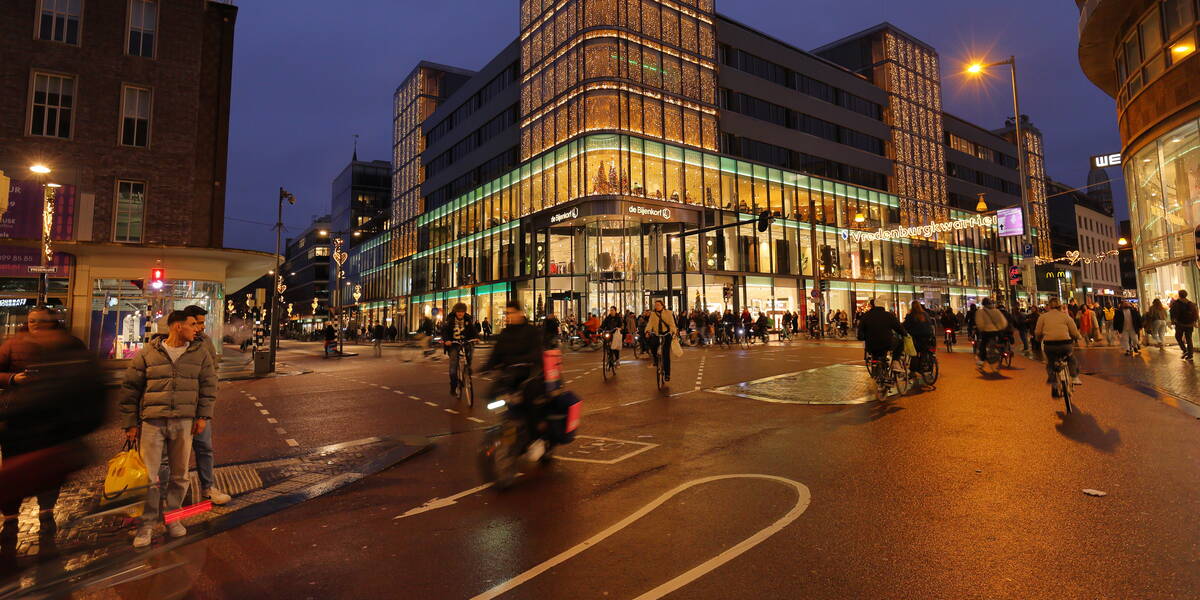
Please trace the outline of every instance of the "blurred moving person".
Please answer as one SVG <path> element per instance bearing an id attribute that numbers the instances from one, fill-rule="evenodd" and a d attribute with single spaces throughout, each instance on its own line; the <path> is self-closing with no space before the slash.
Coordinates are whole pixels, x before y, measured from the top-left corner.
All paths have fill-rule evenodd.
<path id="1" fill-rule="evenodd" d="M 102 425 L 106 406 L 102 376 L 98 365 L 83 343 L 62 329 L 56 311 L 39 305 L 28 312 L 26 328 L 0 345 L 0 511 L 4 519 L 0 527 L 0 571 L 15 565 L 19 509 L 25 497 L 36 496 L 39 507 L 41 547 L 44 551 L 53 546 L 55 523 L 53 512 L 62 485 L 70 473 L 86 465 L 90 457 L 80 438 Z"/>
<path id="2" fill-rule="evenodd" d="M 141 524 L 133 541 L 134 548 L 146 547 L 151 543 L 155 527 L 161 518 L 160 505 L 159 470 L 165 449 L 168 459 L 169 476 L 165 505 L 167 512 L 181 508 L 188 485 L 187 475 L 193 436 L 203 433 L 211 417 L 218 386 L 217 373 L 209 352 L 192 343 L 197 325 L 195 318 L 182 311 L 172 311 L 167 318 L 169 332 L 166 338 L 153 341 L 145 345 L 133 359 L 125 374 L 120 397 L 120 410 L 127 440 L 140 442 L 140 452 L 150 478 Z M 168 535 L 177 538 L 186 535 L 186 529 L 178 520 L 167 525 Z"/>

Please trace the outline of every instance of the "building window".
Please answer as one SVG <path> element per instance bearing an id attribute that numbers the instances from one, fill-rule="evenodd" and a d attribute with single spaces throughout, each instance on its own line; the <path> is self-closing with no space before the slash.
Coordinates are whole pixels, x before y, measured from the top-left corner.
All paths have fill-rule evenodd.
<path id="1" fill-rule="evenodd" d="M 139 56 L 151 58 L 155 57 L 155 48 L 157 21 L 157 0 L 130 0 L 129 11 L 128 54 L 132 56 Z"/>
<path id="2" fill-rule="evenodd" d="M 126 146 L 141 147 L 148 147 L 151 107 L 151 89 L 132 86 L 124 86 L 122 97 L 122 111 L 121 144 Z"/>
<path id="3" fill-rule="evenodd" d="M 322 245 L 314 247 L 315 252 L 315 256 L 324 257 L 328 257 L 330 254 L 330 247 Z"/>
<path id="4" fill-rule="evenodd" d="M 55 41 L 75 45 L 79 44 L 81 9 L 82 0 L 41 0 L 40 16 L 37 38 L 41 40 Z"/>
<path id="5" fill-rule="evenodd" d="M 30 135 L 65 138 L 70 138 L 74 103 L 75 78 L 68 76 L 40 73 L 35 73 L 34 77 L 31 104 Z"/>
<path id="6" fill-rule="evenodd" d="M 145 182 L 118 180 L 114 232 L 114 242 L 141 242 L 143 237 L 143 220 L 145 204 L 145 190 L 146 186 Z"/>

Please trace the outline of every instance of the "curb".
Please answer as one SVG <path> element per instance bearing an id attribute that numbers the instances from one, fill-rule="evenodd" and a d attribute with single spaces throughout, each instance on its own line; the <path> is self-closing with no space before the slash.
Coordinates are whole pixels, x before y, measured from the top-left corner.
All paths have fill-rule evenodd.
<path id="1" fill-rule="evenodd" d="M 189 534 L 181 538 L 157 543 L 146 549 L 136 550 L 128 547 L 128 538 L 118 530 L 114 536 L 121 549 L 113 556 L 99 559 L 93 563 L 69 572 L 60 567 L 47 569 L 44 561 L 25 569 L 0 586 L 0 599 L 29 596 L 40 597 L 62 597 L 81 590 L 97 591 L 144 577 L 145 573 L 136 566 L 150 559 L 173 551 L 342 488 L 420 455 L 434 446 L 431 440 L 422 436 L 403 436 L 398 438 L 368 438 L 316 448 L 302 455 L 311 459 L 323 457 L 330 453 L 375 443 L 395 443 L 392 447 L 347 471 L 301 487 L 287 486 L 288 491 L 205 521 L 188 525 Z M 37 582 L 28 587 L 19 587 L 22 581 L 43 572 L 52 572 L 57 575 L 49 581 Z M 70 562 L 72 557 L 62 556 L 54 561 Z"/>

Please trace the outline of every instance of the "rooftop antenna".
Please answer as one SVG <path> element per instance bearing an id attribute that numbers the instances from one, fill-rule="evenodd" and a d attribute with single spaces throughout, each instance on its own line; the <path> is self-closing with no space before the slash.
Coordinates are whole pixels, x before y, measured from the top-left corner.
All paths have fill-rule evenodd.
<path id="1" fill-rule="evenodd" d="M 357 154 L 357 142 L 360 134 L 353 134 L 354 142 L 354 147 L 352 160 L 356 162 L 358 161 Z"/>

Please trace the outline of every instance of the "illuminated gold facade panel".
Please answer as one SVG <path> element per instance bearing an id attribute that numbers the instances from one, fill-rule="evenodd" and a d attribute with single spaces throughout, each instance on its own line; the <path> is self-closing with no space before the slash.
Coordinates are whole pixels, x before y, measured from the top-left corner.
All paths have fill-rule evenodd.
<path id="1" fill-rule="evenodd" d="M 893 180 L 895 193 L 924 201 L 902 207 L 902 217 L 916 223 L 943 216 L 946 210 L 932 208 L 947 203 L 948 196 L 943 138 L 944 125 L 941 104 L 939 64 L 936 53 L 891 32 L 885 32 L 883 40 L 883 77 L 889 96 L 888 120 L 892 130 L 892 150 L 895 161 Z"/>
<path id="2" fill-rule="evenodd" d="M 585 132 L 605 130 L 630 131 L 668 141 L 717 150 L 715 35 L 710 2 L 695 0 L 524 0 L 521 7 L 522 84 L 520 103 L 522 117 L 521 152 L 522 161 Z M 629 112 L 640 108 L 636 116 Z"/>
<path id="3" fill-rule="evenodd" d="M 425 211 L 421 187 L 424 181 L 424 173 L 419 156 L 426 146 L 421 124 L 435 111 L 439 102 L 441 81 L 439 72 L 420 66 L 396 91 L 393 101 L 394 126 L 393 131 L 393 145 L 392 204 L 389 227 L 393 232 L 390 249 L 393 260 L 413 254 L 417 247 L 416 227 L 410 222 Z"/>
<path id="4" fill-rule="evenodd" d="M 1030 207 L 1032 226 L 1040 233 L 1036 239 L 1039 256 L 1048 257 L 1052 256 L 1051 240 L 1049 235 L 1050 229 L 1046 202 L 1045 167 L 1043 140 L 1038 132 L 1023 128 L 1022 132 L 1024 140 L 1026 167 L 1028 175 L 1028 199 Z"/>

